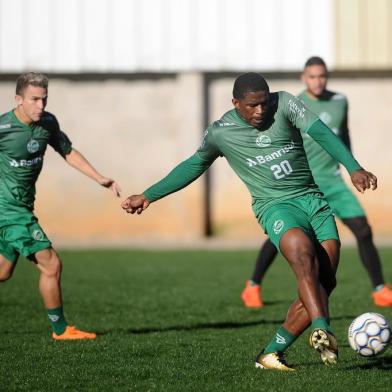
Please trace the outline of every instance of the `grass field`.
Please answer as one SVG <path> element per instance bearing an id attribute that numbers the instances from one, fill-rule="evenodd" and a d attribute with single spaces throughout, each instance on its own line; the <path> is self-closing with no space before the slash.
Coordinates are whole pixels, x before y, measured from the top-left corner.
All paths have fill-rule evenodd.
<path id="1" fill-rule="evenodd" d="M 49 337 L 50 332 L 37 290 L 37 272 L 24 260 L 20 261 L 12 280 L 0 286 L 0 391 L 27 390 L 53 391 L 57 390 L 144 391 L 314 391 L 318 390 L 349 391 L 374 391 L 391 390 L 392 347 L 381 357 L 371 360 L 359 357 L 349 348 L 346 336 L 349 323 L 356 316 L 366 311 L 379 311 L 392 321 L 392 309 L 380 309 L 373 306 L 370 297 L 370 284 L 354 250 L 343 250 L 337 288 L 331 300 L 332 325 L 340 343 L 340 363 L 334 367 L 325 367 L 306 343 L 307 333 L 299 339 L 290 351 L 288 362 L 296 366 L 297 372 L 288 374 L 254 369 L 254 358 L 283 320 L 289 304 L 296 295 L 294 279 L 285 262 L 280 257 L 272 267 L 263 287 L 267 305 L 260 311 L 245 309 L 240 301 L 239 295 L 252 269 L 256 251 L 72 251 L 61 252 L 64 263 L 63 286 L 66 314 L 69 321 L 87 329 L 96 330 L 100 335 L 96 341 L 80 342 L 54 342 Z M 392 281 L 392 249 L 382 249 L 385 274 Z"/>

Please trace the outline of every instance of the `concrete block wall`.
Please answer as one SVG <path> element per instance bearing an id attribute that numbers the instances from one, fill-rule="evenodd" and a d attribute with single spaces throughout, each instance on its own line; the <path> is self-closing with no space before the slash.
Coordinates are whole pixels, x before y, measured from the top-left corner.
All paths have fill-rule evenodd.
<path id="1" fill-rule="evenodd" d="M 177 163 L 191 155 L 199 145 L 202 133 L 202 76 L 197 73 L 185 73 L 157 78 L 106 79 L 101 81 L 70 80 L 53 77 L 50 82 L 48 110 L 55 114 L 74 144 L 103 174 L 114 177 L 122 185 L 123 197 L 140 192 L 167 173 Z M 203 238 L 203 182 L 201 178 L 184 190 L 154 204 L 141 216 L 126 215 L 120 208 L 120 200 L 70 167 L 49 147 L 37 189 L 36 212 L 43 226 L 56 245 L 63 246 L 83 245 L 88 246 L 151 245 L 163 241 L 172 244 L 191 243 Z M 345 93 L 350 100 L 350 126 L 354 151 L 359 161 L 379 177 L 379 190 L 358 196 L 366 209 L 377 239 L 388 241 L 392 233 L 392 174 L 390 170 L 392 163 L 389 111 L 392 100 L 392 78 L 380 79 L 331 79 L 330 88 Z M 230 241 L 257 242 L 264 237 L 252 213 L 249 196 L 244 186 L 234 175 L 224 159 L 219 159 L 212 167 L 213 224 L 218 238 Z M 214 120 L 231 107 L 232 78 L 220 78 L 211 84 L 211 116 Z M 14 82 L 0 82 L 0 109 L 2 113 L 13 107 Z M 269 79 L 271 89 L 298 93 L 302 87 L 298 80 Z M 343 238 L 351 239 L 350 235 L 343 230 Z"/>

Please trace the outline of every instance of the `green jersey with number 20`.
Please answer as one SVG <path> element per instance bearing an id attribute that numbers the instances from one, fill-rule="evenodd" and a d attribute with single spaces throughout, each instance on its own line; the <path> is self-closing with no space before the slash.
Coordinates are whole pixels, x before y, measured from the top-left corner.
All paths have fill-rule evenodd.
<path id="1" fill-rule="evenodd" d="M 318 188 L 314 181 L 303 146 L 301 131 L 305 133 L 319 117 L 309 110 L 299 99 L 288 93 L 282 91 L 270 94 L 270 114 L 263 128 L 257 129 L 249 124 L 239 116 L 235 109 L 228 112 L 219 120 L 214 122 L 207 128 L 203 142 L 197 153 L 203 161 L 212 161 L 219 156 L 224 156 L 232 168 L 246 185 L 250 192 L 254 201 L 261 202 L 263 211 L 271 203 L 312 192 L 318 192 Z"/>

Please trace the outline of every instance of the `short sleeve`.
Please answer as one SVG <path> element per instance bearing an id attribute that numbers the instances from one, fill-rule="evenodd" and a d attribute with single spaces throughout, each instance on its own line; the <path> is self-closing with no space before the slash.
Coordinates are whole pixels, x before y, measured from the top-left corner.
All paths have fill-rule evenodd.
<path id="1" fill-rule="evenodd" d="M 281 92 L 283 111 L 286 118 L 290 121 L 292 125 L 299 129 L 303 132 L 307 132 L 314 122 L 319 119 L 318 115 L 312 112 L 301 100 L 287 92 Z"/>
<path id="2" fill-rule="evenodd" d="M 61 132 L 60 126 L 55 116 L 48 113 L 45 119 L 44 126 L 50 133 L 49 143 L 55 151 L 59 153 L 63 157 L 70 153 L 72 149 L 72 144 L 70 140 L 66 134 L 62 130 Z"/>

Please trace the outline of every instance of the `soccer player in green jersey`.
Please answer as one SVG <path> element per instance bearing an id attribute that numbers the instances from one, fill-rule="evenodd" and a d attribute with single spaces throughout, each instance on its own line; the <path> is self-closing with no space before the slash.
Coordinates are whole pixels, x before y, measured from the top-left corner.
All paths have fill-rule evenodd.
<path id="1" fill-rule="evenodd" d="M 334 213 L 353 233 L 357 241 L 360 258 L 367 271 L 373 287 L 372 297 L 376 306 L 392 306 L 392 290 L 385 284 L 379 255 L 372 239 L 372 231 L 367 221 L 365 213 L 357 199 L 344 182 L 339 169 L 339 162 L 321 148 L 314 140 L 304 133 L 304 146 L 312 173 L 315 180 Z M 310 57 L 305 64 L 302 79 L 307 88 L 298 97 L 332 129 L 350 150 L 350 140 L 348 126 L 348 101 L 343 95 L 327 90 L 328 72 L 325 62 L 319 57 Z M 246 286 L 241 295 L 242 299 L 246 307 L 259 308 L 263 306 L 263 301 L 261 293 L 261 282 L 267 270 L 277 254 L 277 249 L 269 238 L 263 245 L 258 256 L 252 278 L 246 282 Z"/>
<path id="2" fill-rule="evenodd" d="M 233 98 L 234 109 L 225 114 L 207 128 L 202 144 L 196 153 L 173 169 L 166 177 L 140 194 L 128 197 L 122 204 L 122 208 L 131 213 L 141 213 L 153 202 L 186 186 L 199 177 L 219 156 L 224 156 L 232 168 L 248 188 L 252 196 L 252 206 L 257 219 L 292 267 L 297 279 L 299 296 L 290 307 L 285 321 L 269 343 L 256 358 L 256 366 L 262 368 L 293 371 L 285 362 L 283 353 L 310 324 L 312 329 L 309 342 L 314 349 L 320 353 L 323 363 L 333 363 L 337 361 L 338 347 L 329 322 L 328 296 L 336 284 L 335 275 L 339 257 L 339 238 L 332 213 L 314 181 L 304 151 L 301 131 L 308 134 L 347 168 L 354 184 L 361 191 L 378 186 L 376 177 L 363 169 L 355 160 L 350 152 L 331 130 L 297 98 L 284 91 L 270 93 L 268 84 L 262 76 L 256 73 L 247 73 L 238 77 L 234 83 Z"/>
<path id="3" fill-rule="evenodd" d="M 61 290 L 61 261 L 34 214 L 35 184 L 41 171 L 45 152 L 48 144 L 53 148 L 72 166 L 97 182 L 104 187 L 109 188 L 120 197 L 120 188 L 114 180 L 100 175 L 79 151 L 73 148 L 68 137 L 62 132 L 55 116 L 45 111 L 48 95 L 48 79 L 44 74 L 30 72 L 18 76 L 16 87 L 16 108 L 0 116 L 0 281 L 3 282 L 11 278 L 19 256 L 23 255 L 35 264 L 40 273 L 39 288 L 53 332 L 52 337 L 57 340 L 94 339 L 96 334 L 79 330 L 74 326 L 68 325 L 63 313 L 63 304 Z"/>

